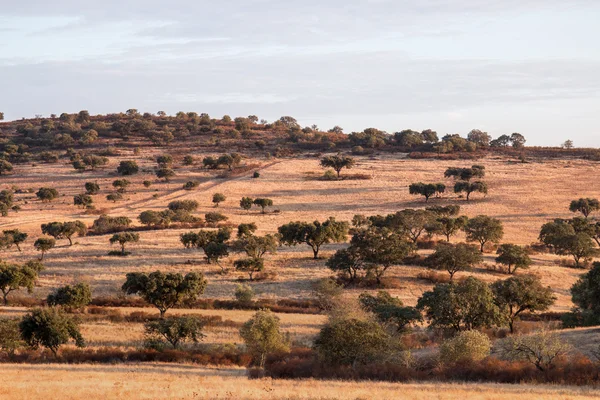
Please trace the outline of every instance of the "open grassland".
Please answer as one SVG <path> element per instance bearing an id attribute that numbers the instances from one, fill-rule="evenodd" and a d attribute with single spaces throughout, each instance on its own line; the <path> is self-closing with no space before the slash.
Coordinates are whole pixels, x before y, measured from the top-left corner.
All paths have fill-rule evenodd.
<path id="1" fill-rule="evenodd" d="M 405 384 L 374 382 L 321 381 L 313 380 L 294 381 L 263 379 L 259 380 L 248 380 L 241 369 L 200 368 L 188 365 L 168 366 L 158 364 L 141 366 L 133 365 L 107 366 L 85 365 L 68 366 L 60 365 L 8 365 L 1 366 L 2 379 L 6 384 L 0 385 L 0 397 L 13 400 L 29 400 L 54 398 L 59 392 L 62 399 L 85 399 L 89 400 L 120 399 L 271 399 L 275 400 L 292 399 L 338 399 L 342 400 L 399 399 L 421 400 L 436 399 L 444 400 L 463 399 L 485 400 L 544 399 L 550 400 L 589 399 L 599 398 L 600 392 L 589 388 L 580 388 L 545 386 L 485 384 L 440 384 L 436 383 L 414 384 Z"/>
<path id="2" fill-rule="evenodd" d="M 31 234 L 22 253 L 13 250 L 2 252 L 5 259 L 22 262 L 38 256 L 31 244 L 40 234 L 40 223 L 80 219 L 90 225 L 97 216 L 85 214 L 72 204 L 72 196 L 82 192 L 85 181 L 97 181 L 103 190 L 94 199 L 96 207 L 113 216 L 128 216 L 137 223 L 137 216 L 143 210 L 163 210 L 171 200 L 193 199 L 201 203 L 197 215 L 216 210 L 228 216 L 231 223 L 256 222 L 260 234 L 275 232 L 278 226 L 293 220 L 323 220 L 330 216 L 349 221 L 357 212 L 367 215 L 392 213 L 404 208 L 426 206 L 423 200 L 408 194 L 408 185 L 415 181 L 453 183 L 442 176 L 448 166 L 469 166 L 473 161 L 414 160 L 388 155 L 361 158 L 354 169 L 342 173 L 367 175 L 372 179 L 331 181 L 314 180 L 322 171 L 316 158 L 292 159 L 246 160 L 262 173 L 260 179 L 251 179 L 251 172 L 224 178 L 217 177 L 218 173 L 202 170 L 198 165 L 176 168 L 177 177 L 168 183 L 156 182 L 148 189 L 141 184 L 143 180 L 156 180 L 152 172 L 156 152 L 137 156 L 112 157 L 109 167 L 78 174 L 67 164 L 18 165 L 13 175 L 2 177 L 2 188 L 36 189 L 42 186 L 56 187 L 62 196 L 48 205 L 39 202 L 33 193 L 15 195 L 23 210 L 0 220 L 0 229 L 19 228 Z M 577 197 L 599 197 L 600 182 L 592 178 L 598 165 L 592 161 L 572 160 L 536 161 L 522 164 L 505 158 L 495 157 L 476 161 L 485 165 L 490 192 L 484 199 L 477 195 L 470 203 L 448 192 L 441 199 L 431 199 L 429 204 L 460 204 L 465 215 L 486 214 L 500 219 L 505 225 L 504 243 L 530 244 L 536 240 L 541 225 L 550 219 L 570 216 L 567 203 Z M 203 271 L 210 281 L 204 296 L 211 298 L 231 298 L 238 279 L 246 277 L 231 270 L 236 254 L 223 261 L 230 274 L 220 275 L 218 267 L 205 264 L 200 251 L 185 249 L 179 242 L 179 235 L 187 230 L 140 231 L 141 242 L 130 247 L 133 254 L 128 257 L 111 257 L 106 254 L 111 248 L 107 235 L 75 238 L 76 245 L 69 247 L 66 240 L 59 241 L 57 247 L 47 254 L 46 266 L 34 295 L 43 298 L 52 288 L 77 281 L 87 281 L 93 286 L 95 296 L 117 294 L 127 272 L 156 270 L 186 272 L 193 270 Z M 251 283 L 261 298 L 304 298 L 309 296 L 312 282 L 332 274 L 325 266 L 325 258 L 344 245 L 324 245 L 321 260 L 312 260 L 308 246 L 281 247 L 278 254 L 267 256 L 267 270 L 278 274 L 273 280 Z M 583 271 L 557 266 L 558 256 L 535 254 L 530 272 L 540 276 L 544 284 L 552 286 L 558 298 L 553 310 L 566 311 L 572 306 L 568 289 Z M 392 267 L 388 275 L 398 284 L 390 291 L 408 304 L 414 304 L 419 296 L 433 285 L 415 277 L 424 268 L 412 266 Z M 114 171 L 119 160 L 137 159 L 143 173 L 128 178 L 133 183 L 123 201 L 112 203 L 104 198 L 112 189 L 111 182 L 118 177 Z M 256 208 L 247 213 L 238 207 L 241 196 L 272 198 L 279 213 L 260 214 Z M 477 268 L 472 274 L 488 282 L 506 276 Z M 227 195 L 227 200 L 215 210 L 210 199 L 215 191 Z M 199 180 L 200 186 L 192 191 L 181 190 L 182 184 L 190 180 Z M 484 261 L 493 265 L 493 254 L 487 254 Z M 348 290 L 350 296 L 356 296 L 362 289 Z M 464 240 L 459 234 L 453 241 Z"/>

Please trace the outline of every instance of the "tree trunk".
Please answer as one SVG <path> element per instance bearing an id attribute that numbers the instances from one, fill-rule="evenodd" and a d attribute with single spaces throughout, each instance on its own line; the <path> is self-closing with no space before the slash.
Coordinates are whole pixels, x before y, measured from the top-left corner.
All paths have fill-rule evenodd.
<path id="1" fill-rule="evenodd" d="M 21 252 L 22 251 L 18 243 L 15 243 L 16 246 L 19 252 Z M 600 242 L 599 245 L 600 247 Z"/>
<path id="2" fill-rule="evenodd" d="M 10 292 L 3 292 L 3 298 L 5 307 L 7 304 L 8 306 L 8 301 L 7 297 L 9 293 Z"/>
<path id="3" fill-rule="evenodd" d="M 164 319 L 164 316 L 167 310 L 165 309 L 159 309 L 160 315 L 160 319 Z"/>
<path id="4" fill-rule="evenodd" d="M 317 247 L 311 246 L 313 251 L 313 259 L 318 259 L 319 247 Z"/>
<path id="5" fill-rule="evenodd" d="M 72 239 L 69 235 L 67 238 L 69 242 L 69 246 L 72 246 L 73 244 Z"/>
<path id="6" fill-rule="evenodd" d="M 39 261 L 43 261 L 44 257 L 44 253 L 45 253 L 42 249 L 41 255 L 39 259 Z"/>
<path id="7" fill-rule="evenodd" d="M 337 178 L 338 180 L 340 179 L 340 175 L 341 169 L 336 169 L 337 174 Z"/>
<path id="8" fill-rule="evenodd" d="M 483 252 L 484 254 L 484 248 L 485 242 L 481 242 L 480 250 L 482 254 Z"/>

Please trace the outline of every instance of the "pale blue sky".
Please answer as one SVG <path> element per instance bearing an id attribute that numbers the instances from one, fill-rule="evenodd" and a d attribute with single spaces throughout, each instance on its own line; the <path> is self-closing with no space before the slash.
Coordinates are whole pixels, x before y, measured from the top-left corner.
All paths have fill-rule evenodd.
<path id="1" fill-rule="evenodd" d="M 254 114 L 271 121 L 282 115 L 293 115 L 304 125 L 318 124 L 323 130 L 339 124 L 348 132 L 373 126 L 391 132 L 407 128 L 418 130 L 432 128 L 441 133 L 466 133 L 475 127 L 496 135 L 521 131 L 533 145 L 557 145 L 570 137 L 579 146 L 600 147 L 600 0 L 365 0 L 361 1 L 343 0 L 245 0 L 198 1 L 186 0 L 147 0 L 127 1 L 26 0 L 1 2 L 0 13 L 0 107 L 8 119 L 88 109 L 92 113 L 118 112 L 134 107 L 142 111 L 174 113 L 181 110 L 207 112 L 212 116 Z"/>

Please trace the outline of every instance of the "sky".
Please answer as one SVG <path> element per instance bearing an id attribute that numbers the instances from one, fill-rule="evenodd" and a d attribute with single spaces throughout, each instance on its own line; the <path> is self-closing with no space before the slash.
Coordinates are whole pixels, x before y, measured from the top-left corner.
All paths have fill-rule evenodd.
<path id="1" fill-rule="evenodd" d="M 482 129 L 494 137 L 518 131 L 528 138 L 528 144 L 554 146 L 570 139 L 578 146 L 600 146 L 600 1 L 596 0 L 243 0 L 93 0 L 5 0 L 0 7 L 0 109 L 8 120 L 87 109 L 93 114 L 119 112 L 135 107 L 142 112 L 204 111 L 213 117 L 255 115 L 270 122 L 284 115 L 294 116 L 304 126 L 316 125 L 325 130 L 339 124 L 347 133 L 373 127 L 392 133 L 404 129 L 435 129 L 439 134 L 454 133 L 466 134 L 472 129 Z"/>

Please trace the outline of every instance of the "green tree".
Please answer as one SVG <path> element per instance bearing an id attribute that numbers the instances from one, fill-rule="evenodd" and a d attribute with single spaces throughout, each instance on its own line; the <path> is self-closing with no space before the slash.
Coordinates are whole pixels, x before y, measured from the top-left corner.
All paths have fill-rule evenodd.
<path id="1" fill-rule="evenodd" d="M 129 180 L 125 179 L 118 179 L 112 182 L 112 186 L 116 188 L 117 192 L 121 193 L 125 193 L 127 189 L 128 185 L 129 187 L 131 183 Z"/>
<path id="2" fill-rule="evenodd" d="M 348 169 L 352 168 L 357 162 L 351 157 L 346 156 L 342 156 L 340 153 L 336 155 L 323 157 L 320 162 L 320 165 L 324 168 L 332 168 L 336 171 L 338 180 L 340 177 L 341 170 L 345 168 Z"/>
<path id="3" fill-rule="evenodd" d="M 121 247 L 121 254 L 124 255 L 126 254 L 125 247 L 127 243 L 135 243 L 139 241 L 139 234 L 134 232 L 120 232 L 114 234 L 109 240 L 111 244 L 118 243 Z"/>
<path id="4" fill-rule="evenodd" d="M 240 335 L 244 341 L 249 352 L 254 358 L 255 363 L 260 367 L 264 367 L 266 356 L 270 353 L 289 350 L 289 341 L 286 335 L 281 332 L 280 327 L 280 319 L 268 310 L 260 310 L 240 328 Z"/>
<path id="5" fill-rule="evenodd" d="M 164 181 L 168 183 L 170 179 L 175 176 L 175 172 L 170 168 L 160 168 L 156 170 L 156 174 L 157 178 L 166 180 Z"/>
<path id="6" fill-rule="evenodd" d="M 0 290 L 3 295 L 4 304 L 8 305 L 8 296 L 12 291 L 19 290 L 25 287 L 30 294 L 32 292 L 39 272 L 44 268 L 36 264 L 26 263 L 25 265 L 11 264 L 0 260 Z"/>
<path id="7" fill-rule="evenodd" d="M 365 292 L 359 295 L 359 301 L 363 309 L 374 314 L 378 320 L 386 326 L 392 326 L 397 334 L 406 331 L 408 327 L 422 321 L 422 316 L 420 311 L 413 307 L 408 306 L 404 306 L 403 302 L 399 299 L 390 295 L 387 291 L 379 291 L 376 296 L 371 295 Z"/>
<path id="8" fill-rule="evenodd" d="M 92 207 L 93 203 L 93 199 L 90 195 L 86 194 L 79 194 L 74 196 L 73 201 L 74 205 L 78 206 L 82 208 L 88 208 Z"/>
<path id="9" fill-rule="evenodd" d="M 514 276 L 507 279 L 494 282 L 491 286 L 494 293 L 496 303 L 508 322 L 511 333 L 514 332 L 514 322 L 522 312 L 529 311 L 529 312 L 546 311 L 556 300 L 551 287 L 544 287 L 538 277 L 530 275 L 523 276 Z"/>
<path id="10" fill-rule="evenodd" d="M 593 321 L 593 325 L 600 323 L 600 262 L 594 262 L 591 270 L 581 276 L 575 284 L 570 289 L 573 303 L 575 304 L 579 313 L 582 313 L 586 320 Z"/>
<path id="11" fill-rule="evenodd" d="M 254 198 L 253 204 L 258 206 L 261 207 L 261 213 L 264 214 L 265 214 L 265 208 L 271 206 L 273 206 L 273 202 L 272 199 L 264 198 L 256 198 L 255 200 Z"/>
<path id="12" fill-rule="evenodd" d="M 502 323 L 502 315 L 499 308 L 495 303 L 494 295 L 490 287 L 484 282 L 473 277 L 469 277 L 459 283 L 451 282 L 447 284 L 437 284 L 432 291 L 426 291 L 418 301 L 417 308 L 424 311 L 426 317 L 433 327 L 451 329 L 458 332 L 494 326 Z"/>
<path id="13" fill-rule="evenodd" d="M 12 230 L 3 230 L 3 234 L 6 239 L 5 246 L 8 248 L 12 247 L 12 244 L 16 246 L 19 252 L 21 252 L 20 244 L 24 242 L 28 237 L 28 233 L 22 232 L 18 229 Z"/>
<path id="14" fill-rule="evenodd" d="M 480 181 L 472 182 L 464 181 L 460 181 L 455 183 L 454 188 L 454 192 L 458 194 L 459 193 L 466 193 L 466 200 L 469 201 L 470 199 L 470 195 L 474 192 L 478 192 L 487 195 L 488 191 L 488 187 L 486 183 Z"/>
<path id="15" fill-rule="evenodd" d="M 479 242 L 481 252 L 483 253 L 485 244 L 489 242 L 498 243 L 502 238 L 504 234 L 503 226 L 500 220 L 484 215 L 479 215 L 479 216 L 469 219 L 464 228 L 466 235 L 467 241 L 472 242 Z"/>
<path id="16" fill-rule="evenodd" d="M 44 237 L 39 237 L 34 243 L 34 248 L 42 253 L 39 260 L 42 261 L 44 258 L 45 253 L 55 247 L 56 241 L 54 238 Z"/>
<path id="17" fill-rule="evenodd" d="M 365 364 L 383 359 L 389 350 L 389 336 L 385 331 L 378 323 L 369 321 L 363 321 L 356 319 L 343 319 L 331 321 L 322 327 L 314 343 L 314 347 L 320 359 L 330 365 L 349 365 L 354 366 L 358 364 Z"/>
<path id="18" fill-rule="evenodd" d="M 253 199 L 249 197 L 243 197 L 240 201 L 240 206 L 242 209 L 247 211 L 251 209 L 253 204 L 254 204 L 254 199 Z"/>
<path id="19" fill-rule="evenodd" d="M 59 196 L 59 194 L 57 190 L 53 188 L 46 188 L 42 187 L 36 192 L 36 196 L 43 202 L 49 202 L 55 199 Z"/>
<path id="20" fill-rule="evenodd" d="M 138 272 L 126 274 L 126 281 L 122 287 L 123 292 L 130 295 L 134 294 L 138 295 L 158 309 L 162 319 L 166 312 L 171 308 L 181 304 L 186 301 L 193 301 L 204 292 L 207 283 L 204 277 L 201 273 L 191 272 L 184 276 L 179 273 L 164 273 L 157 271 L 149 274 Z"/>
<path id="21" fill-rule="evenodd" d="M 532 263 L 531 259 L 527 253 L 526 249 L 520 246 L 513 244 L 503 244 L 499 246 L 497 251 L 498 257 L 495 258 L 496 262 L 506 265 L 508 269 L 508 273 L 511 274 L 515 273 L 517 269 L 528 269 Z"/>
<path id="22" fill-rule="evenodd" d="M 255 223 L 243 223 L 238 225 L 237 237 L 238 239 L 242 239 L 249 238 L 254 235 L 254 233 L 257 229 L 257 227 Z"/>
<path id="23" fill-rule="evenodd" d="M 290 246 L 295 246 L 299 244 L 306 244 L 310 246 L 313 251 L 313 258 L 318 260 L 318 254 L 322 244 L 346 242 L 349 228 L 349 224 L 344 221 L 336 221 L 335 218 L 331 217 L 323 222 L 315 221 L 311 223 L 296 221 L 283 225 L 278 228 L 281 243 Z"/>
<path id="24" fill-rule="evenodd" d="M 447 271 L 450 276 L 451 282 L 456 272 L 469 270 L 475 265 L 482 262 L 483 258 L 476 246 L 460 243 L 455 245 L 449 244 L 442 244 L 437 246 L 434 253 L 426 258 L 426 263 L 433 268 Z"/>
<path id="25" fill-rule="evenodd" d="M 42 233 L 51 236 L 55 239 L 61 239 L 65 238 L 69 240 L 70 247 L 73 243 L 72 238 L 76 233 L 80 236 L 84 236 L 87 232 L 87 227 L 82 221 L 76 220 L 77 221 L 65 222 L 53 222 L 46 224 L 42 224 L 41 227 Z"/>
<path id="26" fill-rule="evenodd" d="M 386 271 L 393 265 L 401 264 L 405 258 L 415 250 L 414 244 L 408 241 L 402 236 L 386 228 L 371 227 L 371 228 L 358 231 L 353 236 L 350 243 L 350 249 L 354 250 L 363 264 L 368 273 L 375 277 L 377 284 L 381 284 L 381 280 Z"/>
<path id="27" fill-rule="evenodd" d="M 118 167 L 117 168 L 117 172 L 120 174 L 124 176 L 137 174 L 139 172 L 139 168 L 136 162 L 134 161 L 128 160 L 130 161 L 121 161 Z"/>
<path id="28" fill-rule="evenodd" d="M 234 261 L 234 266 L 237 271 L 248 273 L 250 281 L 252 281 L 254 277 L 254 273 L 260 272 L 264 270 L 264 260 L 261 258 L 256 258 L 249 257 L 241 259 Z"/>
<path id="29" fill-rule="evenodd" d="M 24 316 L 19 325 L 20 332 L 23 339 L 28 345 L 35 349 L 40 347 L 45 347 L 51 350 L 56 358 L 60 346 L 68 343 L 70 339 L 73 339 L 77 347 L 85 347 L 85 342 L 79 330 L 79 326 L 75 319 L 56 308 L 36 308 Z"/>
<path id="30" fill-rule="evenodd" d="M 47 300 L 47 304 L 51 306 L 61 306 L 69 312 L 76 310 L 81 310 L 91 303 L 92 299 L 92 291 L 89 284 L 85 283 L 78 283 L 72 286 L 68 285 L 57 288 L 54 292 L 48 295 Z"/>
<path id="31" fill-rule="evenodd" d="M 427 225 L 425 228 L 428 234 L 433 235 L 443 235 L 448 243 L 450 242 L 450 238 L 456 234 L 463 229 L 468 221 L 468 217 L 464 216 L 459 217 L 441 216 L 443 217 L 438 217 L 435 221 Z"/>
<path id="32" fill-rule="evenodd" d="M 171 155 L 165 154 L 157 157 L 157 160 L 156 160 L 159 167 L 170 167 L 173 163 L 173 158 Z"/>
<path id="33" fill-rule="evenodd" d="M 122 194 L 118 192 L 114 192 L 107 195 L 106 198 L 108 201 L 112 201 L 115 203 L 118 201 L 123 199 L 123 195 Z"/>
<path id="34" fill-rule="evenodd" d="M 427 202 L 432 195 L 444 193 L 446 189 L 445 185 L 441 183 L 433 184 L 427 184 L 420 182 L 418 183 L 414 183 L 410 184 L 409 189 L 409 193 L 412 195 L 420 195 L 424 196 Z"/>
<path id="35" fill-rule="evenodd" d="M 205 214 L 205 220 L 207 224 L 211 226 L 215 226 L 220 222 L 227 221 L 228 217 L 220 213 L 216 212 L 210 212 Z"/>
<path id="36" fill-rule="evenodd" d="M 220 203 L 225 201 L 226 200 L 226 196 L 224 194 L 220 193 L 214 193 L 212 199 L 212 201 L 215 205 L 215 207 L 218 207 Z"/>
<path id="37" fill-rule="evenodd" d="M 351 246 L 346 249 L 339 250 L 332 256 L 328 259 L 326 264 L 329 269 L 340 274 L 354 283 L 358 277 L 359 272 L 367 268 L 358 248 Z"/>
<path id="38" fill-rule="evenodd" d="M 203 321 L 199 318 L 195 316 L 180 316 L 161 319 L 154 321 L 150 321 L 144 324 L 144 328 L 147 341 L 155 343 L 158 340 L 163 339 L 170 343 L 174 349 L 179 349 L 181 342 L 190 341 L 196 343 L 203 339 L 205 336 L 202 332 L 204 325 Z"/>
<path id="39" fill-rule="evenodd" d="M 581 212 L 584 216 L 587 219 L 590 214 L 596 211 L 600 210 L 600 202 L 598 199 L 590 198 L 581 198 L 577 200 L 573 200 L 570 204 L 569 209 L 572 212 Z"/>

